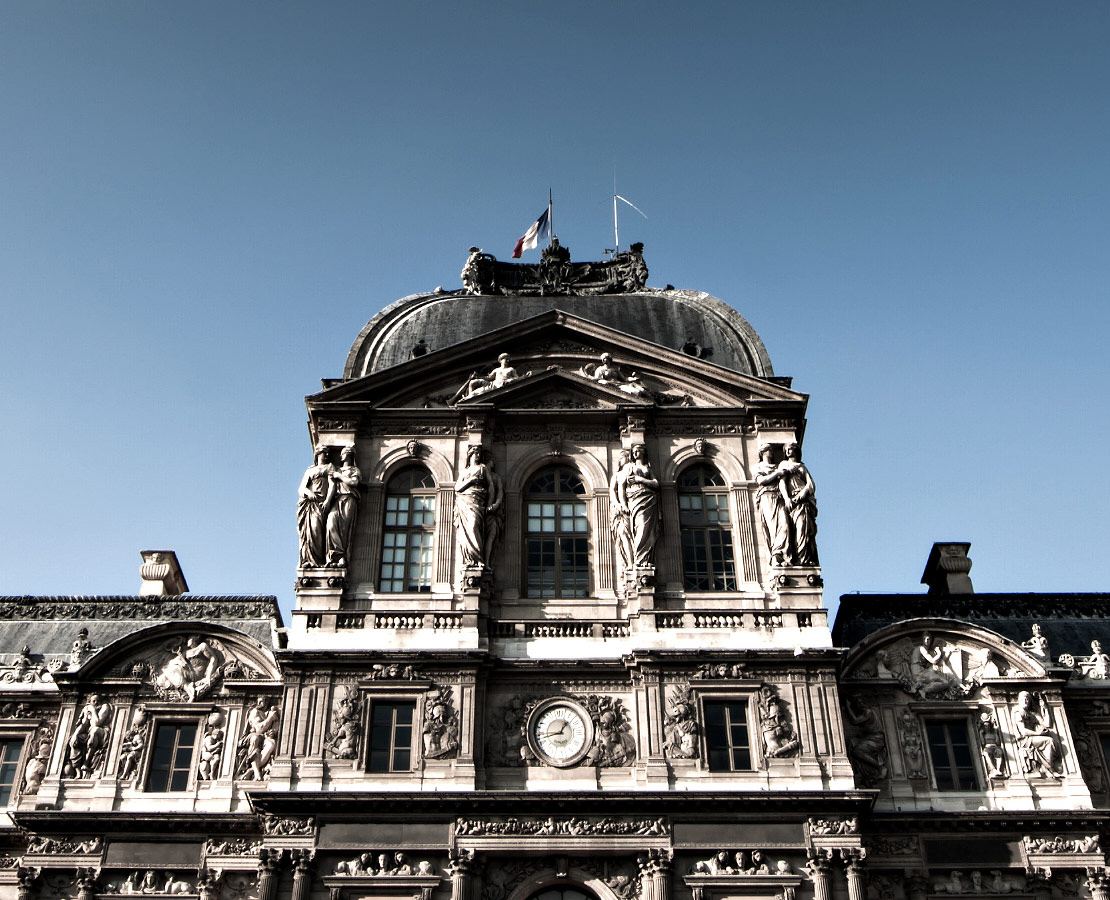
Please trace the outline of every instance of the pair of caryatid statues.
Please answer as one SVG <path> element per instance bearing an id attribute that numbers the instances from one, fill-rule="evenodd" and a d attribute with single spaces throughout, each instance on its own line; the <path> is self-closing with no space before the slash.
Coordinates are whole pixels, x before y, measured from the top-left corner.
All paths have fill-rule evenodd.
<path id="1" fill-rule="evenodd" d="M 329 448 L 322 445 L 316 448 L 313 465 L 306 470 L 300 484 L 297 514 L 301 567 L 345 567 L 348 563 L 349 553 L 360 501 L 359 488 L 361 473 L 356 463 L 354 447 L 342 447 L 339 467 L 329 461 Z"/>
<path id="2" fill-rule="evenodd" d="M 784 446 L 784 458 L 778 463 L 774 462 L 775 451 L 771 444 L 762 444 L 759 449 L 760 461 L 755 468 L 755 480 L 758 486 L 755 494 L 756 506 L 768 547 L 770 565 L 775 567 L 794 566 L 815 566 L 819 564 L 816 543 L 816 524 L 817 510 L 814 481 L 808 469 L 800 460 L 800 449 L 797 443 L 791 442 Z"/>
<path id="3" fill-rule="evenodd" d="M 619 568 L 623 570 L 653 565 L 655 548 L 659 532 L 659 482 L 653 475 L 644 444 L 638 444 L 620 453 L 617 469 L 610 482 L 611 528 L 615 540 Z M 455 485 L 454 525 L 460 562 L 463 567 L 490 567 L 504 527 L 503 482 L 495 470 L 492 454 L 479 445 L 472 445 L 467 452 L 467 462 Z"/>

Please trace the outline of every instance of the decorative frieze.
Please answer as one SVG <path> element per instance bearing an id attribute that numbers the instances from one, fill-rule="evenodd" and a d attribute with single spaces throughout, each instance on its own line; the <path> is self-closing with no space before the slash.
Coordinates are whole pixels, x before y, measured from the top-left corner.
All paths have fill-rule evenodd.
<path id="1" fill-rule="evenodd" d="M 616 835 L 669 836 L 671 825 L 662 817 L 653 818 L 615 817 L 565 817 L 523 818 L 512 817 L 493 819 L 458 818 L 454 830 L 456 836 L 476 837 L 481 836 L 570 836 Z"/>

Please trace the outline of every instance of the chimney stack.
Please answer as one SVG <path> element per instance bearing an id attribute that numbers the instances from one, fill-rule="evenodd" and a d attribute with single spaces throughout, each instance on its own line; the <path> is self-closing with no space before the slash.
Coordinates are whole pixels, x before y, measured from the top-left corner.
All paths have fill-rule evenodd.
<path id="1" fill-rule="evenodd" d="M 967 554 L 971 544 L 967 542 L 936 542 L 933 546 L 920 582 L 929 586 L 928 594 L 966 594 L 975 593 L 969 574 L 973 563 Z"/>
<path id="2" fill-rule="evenodd" d="M 170 550 L 153 551 L 153 550 L 140 551 L 143 561 L 140 571 L 142 581 L 138 596 L 162 596 L 183 594 L 188 592 L 188 587 L 174 551 Z"/>

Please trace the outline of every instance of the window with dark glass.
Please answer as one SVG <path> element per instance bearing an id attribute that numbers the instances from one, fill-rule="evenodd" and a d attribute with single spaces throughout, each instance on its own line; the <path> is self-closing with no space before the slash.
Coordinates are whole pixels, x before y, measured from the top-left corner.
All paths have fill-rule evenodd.
<path id="1" fill-rule="evenodd" d="M 721 475 L 713 466 L 698 464 L 684 470 L 678 480 L 679 519 L 683 554 L 684 587 L 687 591 L 716 591 L 737 590 L 737 585 L 727 487 Z"/>
<path id="2" fill-rule="evenodd" d="M 0 808 L 9 805 L 15 788 L 18 771 L 18 766 L 23 746 L 23 741 L 19 739 L 1 739 L 0 744 Z"/>
<path id="3" fill-rule="evenodd" d="M 193 765 L 197 732 L 197 723 L 161 723 L 156 726 L 154 744 L 147 778 L 146 789 L 152 792 L 184 791 L 188 788 Z"/>
<path id="4" fill-rule="evenodd" d="M 542 471 L 532 479 L 526 492 L 526 572 L 525 595 L 531 598 L 551 598 L 586 597 L 589 593 L 589 540 L 585 487 L 577 473 L 568 467 L 553 467 Z"/>
<path id="5" fill-rule="evenodd" d="M 933 773 L 937 789 L 943 791 L 971 791 L 980 789 L 967 719 L 939 721 L 926 721 L 925 727 L 928 746 Z"/>
<path id="6" fill-rule="evenodd" d="M 408 772 L 412 767 L 413 722 L 415 707 L 415 702 L 374 702 L 371 709 L 371 718 L 368 757 L 368 770 L 373 773 Z"/>
<path id="7" fill-rule="evenodd" d="M 705 702 L 706 738 L 709 768 L 715 771 L 747 771 L 752 769 L 752 760 L 748 718 L 748 702 L 739 701 Z"/>
<path id="8" fill-rule="evenodd" d="M 433 547 L 436 497 L 434 481 L 427 470 L 417 465 L 403 469 L 390 478 L 386 485 L 380 587 L 381 592 L 430 592 L 432 585 Z"/>

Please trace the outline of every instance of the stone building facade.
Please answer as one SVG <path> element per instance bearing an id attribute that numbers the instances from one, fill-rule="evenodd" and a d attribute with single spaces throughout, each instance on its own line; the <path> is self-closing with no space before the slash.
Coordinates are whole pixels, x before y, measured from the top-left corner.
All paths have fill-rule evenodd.
<path id="1" fill-rule="evenodd" d="M 555 242 L 537 265 L 508 264 L 472 249 L 458 291 L 411 295 L 382 310 L 355 339 L 342 374 L 307 399 L 313 455 L 296 491 L 299 554 L 292 621 L 283 623 L 274 598 L 192 596 L 172 551 L 145 551 L 137 597 L 0 597 L 0 807 L 0 893 L 23 900 L 177 894 L 202 900 L 811 900 L 919 900 L 958 893 L 1104 900 L 1110 657 L 1101 652 L 1108 597 L 972 594 L 966 544 L 937 544 L 926 568 L 927 595 L 843 598 L 835 628 L 828 626 L 817 547 L 816 484 L 801 454 L 808 397 L 775 373 L 756 331 L 728 304 L 700 292 L 650 288 L 640 245 L 606 262 L 577 263 Z"/>

